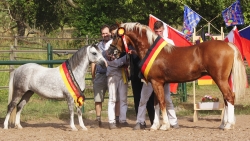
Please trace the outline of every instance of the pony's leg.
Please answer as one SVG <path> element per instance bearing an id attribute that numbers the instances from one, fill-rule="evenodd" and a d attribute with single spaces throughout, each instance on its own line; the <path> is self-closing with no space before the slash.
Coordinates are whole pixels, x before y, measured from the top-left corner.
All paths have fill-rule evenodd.
<path id="1" fill-rule="evenodd" d="M 150 129 L 151 131 L 158 130 L 160 127 L 160 114 L 159 110 L 160 112 L 159 104 L 158 102 L 158 104 L 154 106 L 155 110 L 155 115 L 153 124 Z"/>
<path id="2" fill-rule="evenodd" d="M 75 125 L 74 122 L 74 104 L 75 106 L 73 98 L 71 96 L 67 96 L 67 100 L 70 116 L 70 126 L 72 129 L 72 131 L 78 131 L 78 130 Z"/>
<path id="3" fill-rule="evenodd" d="M 20 123 L 20 118 L 21 112 L 23 108 L 28 102 L 30 99 L 30 97 L 35 93 L 31 91 L 29 91 L 25 93 L 20 101 L 17 105 L 17 110 L 15 123 L 15 127 L 19 129 L 22 129 L 23 128 Z"/>
<path id="4" fill-rule="evenodd" d="M 157 98 L 159 102 L 161 111 L 162 113 L 163 119 L 163 123 L 160 128 L 160 130 L 168 130 L 170 127 L 170 125 L 166 110 L 166 103 L 165 98 L 163 85 L 165 84 L 152 80 L 151 79 L 151 83 L 155 92 Z"/>
<path id="5" fill-rule="evenodd" d="M 83 121 L 82 116 L 82 112 L 80 107 L 77 107 L 77 111 L 78 115 L 79 124 L 82 128 L 82 130 L 87 131 L 87 129 L 84 124 Z"/>
<path id="6" fill-rule="evenodd" d="M 10 117 L 10 116 L 12 112 L 15 108 L 17 104 L 18 103 L 16 103 L 12 101 L 8 106 L 7 110 L 8 108 L 7 113 L 4 123 L 4 129 L 8 129 L 8 125 Z"/>
<path id="7" fill-rule="evenodd" d="M 14 110 L 17 104 L 21 98 L 22 97 L 14 97 L 11 101 L 9 105 L 8 104 L 7 113 L 4 123 L 4 129 L 8 129 L 8 125 L 10 117 L 12 112 L 15 112 L 12 110 Z M 17 113 L 13 113 L 15 119 L 16 114 Z"/>

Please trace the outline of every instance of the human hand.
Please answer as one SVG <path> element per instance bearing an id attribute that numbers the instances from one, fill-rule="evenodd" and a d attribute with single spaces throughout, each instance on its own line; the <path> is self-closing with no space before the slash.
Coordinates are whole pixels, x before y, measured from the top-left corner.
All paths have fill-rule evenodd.
<path id="1" fill-rule="evenodd" d="M 138 53 L 134 50 L 130 50 L 129 49 L 128 54 L 136 54 Z"/>

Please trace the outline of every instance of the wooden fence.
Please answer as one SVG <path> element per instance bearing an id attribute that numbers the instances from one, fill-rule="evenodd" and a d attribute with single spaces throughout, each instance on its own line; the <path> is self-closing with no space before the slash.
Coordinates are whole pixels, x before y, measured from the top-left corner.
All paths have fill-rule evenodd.
<path id="1" fill-rule="evenodd" d="M 12 71 L 18 66 L 23 64 L 32 62 L 33 63 L 43 64 L 48 64 L 48 67 L 53 67 L 53 64 L 60 64 L 70 57 L 73 54 L 81 47 L 85 45 L 90 44 L 99 40 L 100 39 L 91 39 L 87 37 L 85 38 L 58 38 L 36 37 L 24 37 L 16 36 L 10 37 L 4 36 L 6 37 L 0 37 L 0 76 L 7 75 Z M 3 83 L 7 84 L 7 82 L 2 82 L 5 81 L 0 79 L 0 89 L 7 88 L 9 86 L 2 86 Z M 88 80 L 91 78 L 87 78 Z"/>
<path id="2" fill-rule="evenodd" d="M 87 37 L 85 38 L 57 38 L 37 37 L 23 37 L 15 36 L 11 37 L 0 37 L 0 53 L 4 56 L 2 60 L 0 55 L 0 76 L 1 78 L 1 73 L 5 72 L 5 76 L 7 71 L 9 73 L 14 70 L 16 66 L 31 62 L 41 64 L 46 64 L 50 67 L 53 67 L 53 64 L 61 64 L 66 59 L 67 59 L 73 54 L 81 47 L 84 45 L 91 44 L 95 42 L 99 41 L 99 39 L 91 39 Z M 176 96 L 180 96 L 180 100 L 185 102 L 187 99 L 186 83 L 180 83 L 178 89 L 178 94 L 173 94 Z M 9 86 L 1 86 L 1 80 L 0 82 L 0 89 L 7 88 Z M 89 86 L 86 82 L 86 88 L 93 87 L 91 82 Z M 9 68 L 2 68 L 2 66 L 9 66 Z M 86 77 L 86 80 L 91 80 L 91 78 Z M 43 55 L 37 55 L 41 53 Z M 40 60 L 36 59 L 40 57 Z M 6 43 L 2 45 L 1 43 Z"/>

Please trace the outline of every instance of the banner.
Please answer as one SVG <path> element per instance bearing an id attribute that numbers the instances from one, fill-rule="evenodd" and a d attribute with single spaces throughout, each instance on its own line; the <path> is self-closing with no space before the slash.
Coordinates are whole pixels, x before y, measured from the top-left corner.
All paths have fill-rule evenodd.
<path id="1" fill-rule="evenodd" d="M 187 6 L 184 6 L 184 14 L 183 23 L 183 27 L 182 32 L 187 36 L 185 36 L 187 39 L 191 37 L 193 33 L 193 29 L 196 27 L 199 22 L 201 18 L 200 15 L 195 12 Z"/>
<path id="2" fill-rule="evenodd" d="M 237 1 L 233 3 L 230 7 L 226 8 L 223 12 L 222 10 L 222 16 L 227 27 L 230 26 L 239 25 L 243 25 L 244 23 L 244 18 L 241 10 L 240 1 L 238 0 Z"/>

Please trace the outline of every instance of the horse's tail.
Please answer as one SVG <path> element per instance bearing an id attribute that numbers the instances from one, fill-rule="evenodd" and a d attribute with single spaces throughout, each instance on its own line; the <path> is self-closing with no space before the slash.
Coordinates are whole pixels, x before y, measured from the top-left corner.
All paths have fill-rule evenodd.
<path id="1" fill-rule="evenodd" d="M 12 73 L 11 71 L 9 83 L 9 90 L 8 101 L 8 105 L 11 103 L 13 95 L 13 87 L 14 77 L 15 69 Z M 12 124 L 16 123 L 15 122 L 16 114 L 16 110 L 17 112 L 16 105 L 12 112 L 10 116 L 9 122 Z"/>
<path id="2" fill-rule="evenodd" d="M 233 85 L 233 91 L 235 94 L 235 98 L 236 102 L 239 101 L 239 98 L 244 96 L 246 91 L 247 79 L 246 72 L 243 60 L 241 56 L 241 54 L 236 46 L 231 43 L 229 43 L 229 47 L 230 46 L 233 48 L 234 52 L 234 62 L 233 64 L 231 76 L 233 80 L 232 79 Z"/>

